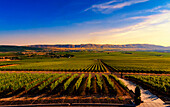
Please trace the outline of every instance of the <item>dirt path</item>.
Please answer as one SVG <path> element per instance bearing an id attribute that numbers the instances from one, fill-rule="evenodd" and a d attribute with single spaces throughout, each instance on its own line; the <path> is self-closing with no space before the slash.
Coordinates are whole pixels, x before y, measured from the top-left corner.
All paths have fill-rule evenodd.
<path id="1" fill-rule="evenodd" d="M 125 75 L 149 75 L 162 76 L 170 76 L 170 74 L 161 74 L 149 73 L 122 73 Z M 119 74 L 120 74 L 120 73 L 119 72 Z"/>
<path id="2" fill-rule="evenodd" d="M 11 66 L 15 66 L 19 64 L 11 64 L 9 65 L 4 65 L 0 66 L 0 68 L 5 67 Z"/>
<path id="3" fill-rule="evenodd" d="M 0 59 L 0 61 L 12 61 L 9 59 Z"/>
<path id="4" fill-rule="evenodd" d="M 150 91 L 146 90 L 145 90 L 141 87 L 140 86 L 141 90 L 141 98 L 143 102 L 144 100 L 144 103 L 142 103 L 138 106 L 136 107 L 169 107 L 170 105 L 166 105 L 162 100 L 155 95 L 153 95 Z M 135 90 L 136 84 L 133 83 L 127 80 L 120 78 L 119 79 L 125 83 L 125 86 L 126 84 L 128 88 L 134 92 Z"/>
<path id="5" fill-rule="evenodd" d="M 147 73 L 123 73 L 123 76 L 128 75 L 145 75 L 143 76 L 148 75 L 150 75 L 153 76 L 151 75 L 156 76 L 170 76 L 170 74 L 161 74 Z M 114 72 L 113 74 L 117 76 L 117 77 L 121 77 L 121 73 Z"/>

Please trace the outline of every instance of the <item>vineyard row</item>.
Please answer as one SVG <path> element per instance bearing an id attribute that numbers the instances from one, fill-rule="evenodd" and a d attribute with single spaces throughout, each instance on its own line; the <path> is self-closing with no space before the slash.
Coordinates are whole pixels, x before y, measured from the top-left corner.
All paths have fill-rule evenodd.
<path id="1" fill-rule="evenodd" d="M 67 74 L 63 73 L 59 74 L 39 74 L 21 73 L 3 73 L 5 74 L 0 74 L 0 81 L 1 79 L 0 88 L 0 96 L 3 97 L 11 96 L 15 96 L 17 95 L 18 97 L 22 95 L 37 95 L 43 93 L 45 93 L 49 95 L 78 95 L 76 96 L 83 95 L 89 95 L 93 94 L 104 95 L 109 95 L 116 96 L 117 92 L 115 85 L 111 78 L 112 78 L 113 75 L 109 75 L 103 74 L 102 75 L 96 74 L 93 77 L 90 73 L 87 77 L 85 74 L 78 75 L 80 74 Z M 118 80 L 114 79 L 118 82 L 120 81 Z M 123 85 L 122 83 L 122 87 L 126 87 Z"/>

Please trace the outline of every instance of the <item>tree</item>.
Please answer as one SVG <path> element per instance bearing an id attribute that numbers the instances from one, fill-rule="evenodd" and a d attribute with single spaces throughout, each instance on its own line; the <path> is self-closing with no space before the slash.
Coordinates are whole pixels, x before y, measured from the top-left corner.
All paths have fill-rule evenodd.
<path id="1" fill-rule="evenodd" d="M 135 104 L 138 105 L 141 103 L 141 94 L 140 87 L 137 85 L 135 89 Z"/>
<path id="2" fill-rule="evenodd" d="M 121 71 L 121 78 L 123 78 L 123 73 Z"/>
<path id="3" fill-rule="evenodd" d="M 141 96 L 140 87 L 137 85 L 135 89 L 135 95 L 136 97 L 140 97 Z"/>

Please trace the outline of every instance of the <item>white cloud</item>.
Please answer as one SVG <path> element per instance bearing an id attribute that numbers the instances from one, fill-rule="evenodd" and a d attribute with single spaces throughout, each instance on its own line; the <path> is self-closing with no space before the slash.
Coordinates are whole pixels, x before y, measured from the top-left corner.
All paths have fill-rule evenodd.
<path id="1" fill-rule="evenodd" d="M 91 24 L 89 25 L 99 24 L 103 22 L 101 21 L 85 21 L 87 22 L 77 23 L 75 24 L 80 26 L 84 25 L 88 25 Z"/>
<path id="2" fill-rule="evenodd" d="M 145 2 L 150 1 L 148 0 L 133 0 L 122 2 L 119 1 L 121 0 L 111 0 L 111 1 L 100 4 L 90 6 L 92 7 L 86 9 L 85 11 L 91 10 L 95 11 L 99 11 L 103 13 L 109 13 L 117 9 L 119 9 L 123 8 L 127 6 L 130 6 L 134 4 Z M 116 2 L 120 2 L 121 3 L 113 4 Z"/>
<path id="3" fill-rule="evenodd" d="M 111 44 L 117 43 L 121 44 L 128 43 L 147 43 L 158 44 L 168 46 L 170 46 L 170 29 L 169 31 L 170 25 L 170 10 L 166 10 L 166 12 L 162 12 L 162 13 L 156 15 L 152 15 L 145 17 L 146 16 L 142 17 L 142 16 L 140 17 L 145 19 L 144 21 L 134 25 L 126 27 L 113 29 L 101 31 L 102 32 L 93 32 L 89 34 L 92 36 L 99 36 L 101 39 L 101 41 L 106 40 L 103 42 L 108 43 L 113 43 Z M 138 17 L 134 17 L 134 19 L 136 18 Z M 138 18 L 140 18 L 139 16 Z"/>
<path id="4" fill-rule="evenodd" d="M 150 12 L 163 12 L 168 9 L 170 8 L 170 3 L 168 3 L 168 4 L 160 6 L 158 6 L 154 8 L 145 10 L 139 12 L 137 13 Z"/>
<path id="5" fill-rule="evenodd" d="M 135 25 L 130 26 L 122 28 L 119 28 L 107 30 L 99 32 L 95 32 L 89 34 L 91 35 L 98 35 L 113 34 L 125 32 L 130 32 L 136 30 L 142 29 L 144 28 L 153 27 L 154 29 L 155 25 L 163 24 L 166 23 L 170 21 L 170 10 L 168 11 L 167 9 L 166 12 L 162 12 L 164 13 L 154 15 L 146 16 L 131 17 L 130 19 L 134 19 L 145 18 L 145 19 L 144 21 L 139 23 Z"/>
<path id="6" fill-rule="evenodd" d="M 153 12 L 157 11 L 163 7 L 164 6 L 158 6 L 152 9 L 145 10 L 145 12 Z"/>

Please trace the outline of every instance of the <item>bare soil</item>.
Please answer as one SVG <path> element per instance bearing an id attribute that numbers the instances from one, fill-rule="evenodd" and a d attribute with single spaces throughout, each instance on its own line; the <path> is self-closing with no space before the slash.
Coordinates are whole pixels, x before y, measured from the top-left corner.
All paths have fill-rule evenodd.
<path id="1" fill-rule="evenodd" d="M 0 101 L 0 105 L 10 105 L 25 104 L 45 104 L 60 103 L 112 103 L 127 104 L 131 104 L 130 100 L 129 99 L 125 100 L 121 100 L 112 98 L 104 97 L 98 98 L 94 97 L 82 98 L 72 98 L 66 97 L 62 97 L 60 98 L 54 98 L 52 99 L 48 98 L 36 99 L 38 100 L 32 99 L 19 99 L 8 101 Z"/>
<path id="2" fill-rule="evenodd" d="M 0 66 L 0 68 L 5 67 L 11 66 L 15 66 L 19 64 L 10 64 L 8 65 L 4 65 Z M 1 72 L 1 71 L 0 70 L 0 72 Z"/>
<path id="3" fill-rule="evenodd" d="M 9 59 L 0 59 L 0 61 L 12 61 Z"/>

